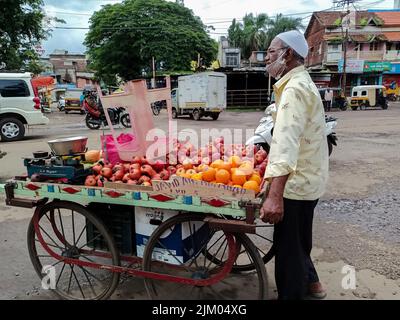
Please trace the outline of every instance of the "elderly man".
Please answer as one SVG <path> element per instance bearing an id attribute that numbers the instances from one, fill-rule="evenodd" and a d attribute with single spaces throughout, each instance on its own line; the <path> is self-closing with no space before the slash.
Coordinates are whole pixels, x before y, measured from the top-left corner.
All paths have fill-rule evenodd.
<path id="1" fill-rule="evenodd" d="M 267 71 L 271 76 L 278 80 L 274 87 L 277 111 L 274 117 L 275 123 L 269 158 L 269 162 L 264 179 L 268 182 L 269 190 L 268 195 L 260 211 L 260 217 L 263 221 L 274 224 L 275 276 L 278 293 L 278 299 L 303 299 L 310 295 L 315 298 L 324 298 L 326 294 L 322 287 L 315 269 L 310 257 L 312 246 L 312 228 L 314 209 L 325 188 L 328 175 L 328 150 L 325 129 L 324 110 L 320 94 L 304 66 L 304 60 L 308 53 L 308 45 L 303 35 L 297 31 L 289 31 L 278 35 L 271 43 L 266 57 Z"/>

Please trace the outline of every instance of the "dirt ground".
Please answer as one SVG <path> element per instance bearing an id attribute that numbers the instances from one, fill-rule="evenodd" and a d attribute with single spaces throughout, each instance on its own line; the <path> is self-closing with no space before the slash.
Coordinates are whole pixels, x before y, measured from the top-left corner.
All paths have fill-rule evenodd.
<path id="1" fill-rule="evenodd" d="M 400 103 L 392 103 L 388 110 L 344 111 L 330 113 L 338 119 L 337 133 L 339 140 L 330 159 L 330 180 L 326 193 L 317 207 L 314 228 L 314 244 L 313 257 L 321 280 L 328 290 L 328 299 L 400 299 L 400 185 L 399 181 L 400 173 Z M 0 299 L 51 299 L 56 298 L 50 293 L 39 289 L 40 283 L 31 265 L 26 248 L 26 230 L 32 210 L 7 207 L 4 203 L 4 197 L 0 196 Z M 0 149 L 9 153 L 1 161 L 0 181 L 25 172 L 21 158 L 39 150 L 47 150 L 47 141 L 54 138 L 81 134 L 89 136 L 89 148 L 99 148 L 99 133 L 86 129 L 81 115 L 55 112 L 50 114 L 51 124 L 45 128 L 33 128 L 28 131 L 28 137 L 20 142 L 0 144 Z M 179 130 L 187 128 L 198 130 L 206 127 L 229 128 L 254 128 L 263 114 L 259 112 L 228 112 L 222 115 L 218 121 L 205 120 L 198 122 L 187 119 L 179 119 Z M 142 280 L 138 279 L 126 280 L 119 290 L 113 295 L 113 299 L 146 299 Z M 347 266 L 355 267 L 356 288 L 342 288 L 342 282 L 346 274 Z M 266 266 L 269 274 L 271 295 L 274 296 L 273 261 Z M 162 113 L 157 119 L 157 125 L 162 128 L 167 128 L 166 116 Z"/>

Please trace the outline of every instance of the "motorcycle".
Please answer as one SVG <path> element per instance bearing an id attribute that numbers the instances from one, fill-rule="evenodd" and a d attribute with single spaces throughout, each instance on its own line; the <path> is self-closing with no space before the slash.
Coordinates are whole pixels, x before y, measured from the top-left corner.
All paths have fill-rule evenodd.
<path id="1" fill-rule="evenodd" d="M 83 102 L 83 107 L 86 113 L 85 122 L 87 127 L 92 130 L 98 130 L 101 126 L 105 127 L 108 126 L 107 119 L 105 115 L 103 107 L 101 105 L 101 101 L 97 102 L 97 97 L 92 93 L 90 93 L 85 95 Z M 129 115 L 123 107 L 116 107 L 107 109 L 109 117 L 111 121 L 112 125 L 116 125 L 120 123 L 126 128 L 130 128 L 131 126 Z"/>
<path id="2" fill-rule="evenodd" d="M 272 116 L 272 113 L 276 111 L 276 107 L 274 103 L 265 109 L 265 116 L 261 119 L 259 124 L 255 131 L 255 135 L 246 141 L 246 145 L 252 144 L 256 146 L 261 147 L 266 151 L 269 152 L 270 147 L 272 140 L 273 135 L 274 123 Z M 333 150 L 333 146 L 337 146 L 337 137 L 334 131 L 337 125 L 337 118 L 330 116 L 325 115 L 326 126 L 325 130 L 327 138 L 329 157 Z"/>

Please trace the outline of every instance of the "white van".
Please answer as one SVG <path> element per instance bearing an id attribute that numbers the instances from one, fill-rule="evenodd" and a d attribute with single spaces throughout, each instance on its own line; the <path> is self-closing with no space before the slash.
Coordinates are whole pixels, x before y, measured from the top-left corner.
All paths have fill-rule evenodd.
<path id="1" fill-rule="evenodd" d="M 178 88 L 172 90 L 171 94 L 172 106 L 173 107 L 172 114 L 173 118 L 176 118 L 181 115 L 188 115 L 195 120 L 199 120 L 203 117 L 210 117 L 214 120 L 218 119 L 220 113 L 226 109 L 227 99 L 226 100 L 227 90 L 227 77 L 225 74 L 216 72 L 204 72 L 186 76 L 178 77 Z"/>
<path id="2" fill-rule="evenodd" d="M 35 94 L 31 82 L 31 73 L 0 73 L 0 135 L 2 142 L 15 141 L 23 138 L 25 134 L 25 126 L 38 125 L 46 125 L 49 123 L 49 119 L 42 114 L 40 100 Z"/>

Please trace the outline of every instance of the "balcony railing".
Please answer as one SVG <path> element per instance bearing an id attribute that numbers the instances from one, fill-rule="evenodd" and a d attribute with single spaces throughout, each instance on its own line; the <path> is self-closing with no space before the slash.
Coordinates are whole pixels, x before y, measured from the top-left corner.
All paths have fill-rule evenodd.
<path id="1" fill-rule="evenodd" d="M 329 63 L 330 62 L 338 62 L 342 57 L 342 52 L 338 51 L 336 52 L 328 52 L 326 57 L 326 61 Z"/>
<path id="2" fill-rule="evenodd" d="M 351 50 L 353 51 L 347 51 L 347 58 L 355 59 L 368 60 L 375 60 L 380 61 L 384 59 L 385 55 L 385 51 L 381 50 L 375 51 L 355 51 Z"/>
<path id="3" fill-rule="evenodd" d="M 389 61 L 400 60 L 400 50 L 391 50 L 386 52 L 385 57 L 384 59 Z"/>

